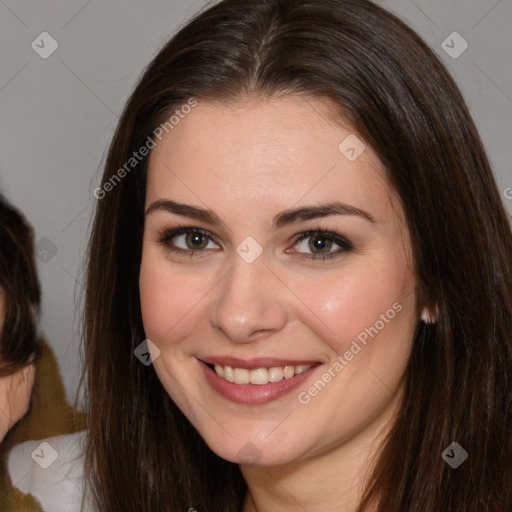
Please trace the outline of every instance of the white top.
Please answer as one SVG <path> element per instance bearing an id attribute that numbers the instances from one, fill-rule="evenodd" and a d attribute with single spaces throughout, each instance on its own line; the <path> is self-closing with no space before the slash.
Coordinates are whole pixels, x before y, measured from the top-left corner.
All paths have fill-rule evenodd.
<path id="1" fill-rule="evenodd" d="M 87 430 L 77 433 L 53 437 L 43 440 L 25 442 L 14 447 L 8 455 L 7 468 L 13 485 L 23 493 L 33 495 L 41 505 L 44 512 L 96 512 L 86 494 L 83 475 L 83 448 Z M 84 502 L 82 509 L 82 498 Z"/>

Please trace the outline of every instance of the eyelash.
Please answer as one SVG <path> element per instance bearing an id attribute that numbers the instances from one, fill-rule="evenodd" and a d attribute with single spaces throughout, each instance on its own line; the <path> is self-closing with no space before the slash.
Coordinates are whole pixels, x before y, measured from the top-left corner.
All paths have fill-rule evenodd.
<path id="1" fill-rule="evenodd" d="M 324 254 L 310 254 L 305 258 L 315 260 L 322 260 L 331 259 L 354 249 L 350 241 L 339 235 L 325 229 L 319 228 L 320 229 L 309 230 L 298 235 L 293 245 L 295 246 L 302 241 L 309 238 L 318 237 L 334 243 L 342 248 L 337 251 Z M 160 231 L 158 238 L 158 243 L 164 246 L 171 252 L 191 257 L 200 257 L 198 253 L 204 252 L 204 249 L 191 250 L 186 250 L 173 246 L 170 242 L 177 236 L 185 234 L 199 234 L 207 238 L 215 243 L 217 243 L 211 233 L 200 228 L 188 226 L 179 226 L 175 228 L 165 229 Z"/>

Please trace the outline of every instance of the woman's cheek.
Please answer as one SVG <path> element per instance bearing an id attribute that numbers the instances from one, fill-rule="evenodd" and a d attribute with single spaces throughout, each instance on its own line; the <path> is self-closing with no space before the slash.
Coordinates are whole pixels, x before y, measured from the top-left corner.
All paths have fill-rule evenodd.
<path id="1" fill-rule="evenodd" d="M 146 336 L 157 344 L 161 344 L 172 338 L 176 338 L 177 332 L 183 330 L 182 321 L 193 312 L 194 305 L 198 303 L 203 295 L 201 285 L 197 280 L 170 271 L 168 262 L 157 261 L 153 263 L 148 259 L 142 262 L 139 282 L 140 290 L 140 298 L 142 317 Z"/>
<path id="2" fill-rule="evenodd" d="M 322 321 L 323 331 L 317 334 L 323 339 L 339 354 L 350 348 L 351 344 L 360 334 L 363 339 L 365 331 L 378 323 L 378 328 L 384 323 L 383 331 L 391 331 L 397 323 L 391 321 L 397 314 L 392 305 L 402 300 L 400 283 L 391 275 L 379 274 L 378 268 L 375 264 L 373 273 L 360 275 L 354 271 L 349 278 L 334 279 L 319 286 L 308 286 L 306 296 L 309 298 L 305 301 L 310 307 L 312 312 L 319 316 Z"/>
<path id="3" fill-rule="evenodd" d="M 322 281 L 307 281 L 301 284 L 299 290 L 299 298 L 304 297 L 304 302 L 316 313 L 335 331 L 348 322 L 353 324 L 359 319 L 363 321 L 372 317 L 375 310 L 379 309 L 382 302 L 386 302 L 389 291 L 384 297 L 378 297 L 382 290 L 376 290 L 373 279 L 352 271 L 350 275 L 329 275 Z"/>

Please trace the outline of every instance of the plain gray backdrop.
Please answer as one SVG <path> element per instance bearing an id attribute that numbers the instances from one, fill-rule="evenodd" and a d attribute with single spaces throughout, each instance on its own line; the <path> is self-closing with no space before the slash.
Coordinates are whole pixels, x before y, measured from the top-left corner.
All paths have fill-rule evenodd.
<path id="1" fill-rule="evenodd" d="M 35 228 L 38 265 L 43 291 L 42 329 L 57 355 L 69 399 L 74 400 L 80 371 L 80 313 L 78 299 L 82 291 L 84 254 L 95 200 L 93 190 L 98 186 L 105 154 L 121 111 L 141 71 L 158 50 L 190 16 L 207 4 L 206 0 L 46 0 L 0 0 L 0 190 L 24 213 Z M 497 183 L 508 211 L 512 210 L 512 0 L 379 0 L 381 4 L 412 26 L 439 55 L 455 78 L 469 106 L 492 162 Z"/>

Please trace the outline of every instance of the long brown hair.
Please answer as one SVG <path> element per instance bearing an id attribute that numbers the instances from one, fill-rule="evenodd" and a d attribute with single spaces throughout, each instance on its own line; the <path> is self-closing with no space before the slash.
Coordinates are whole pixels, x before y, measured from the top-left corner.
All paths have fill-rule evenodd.
<path id="1" fill-rule="evenodd" d="M 246 487 L 237 465 L 220 459 L 208 447 L 166 393 L 152 368 L 143 366 L 132 353 L 145 338 L 139 302 L 138 279 L 141 257 L 147 156 L 132 169 L 125 164 L 146 141 L 155 139 L 154 130 L 190 99 L 230 102 L 252 94 L 261 97 L 290 94 L 331 99 L 337 110 L 332 115 L 349 123 L 362 139 L 371 146 L 385 166 L 389 182 L 399 195 L 406 215 L 415 257 L 418 303 L 436 301 L 437 323 L 418 323 L 405 380 L 405 393 L 401 409 L 375 464 L 360 511 L 376 503 L 382 512 L 503 512 L 512 508 L 512 236 L 508 217 L 502 203 L 480 138 L 457 86 L 433 52 L 411 29 L 390 13 L 366 0 L 224 0 L 198 14 L 165 45 L 144 72 L 124 111 L 108 153 L 90 244 L 85 312 L 86 381 L 89 395 L 90 434 L 86 460 L 90 487 L 88 493 L 102 511 L 177 511 L 240 512 Z M 445 463 L 440 454 L 455 440 L 470 454 L 468 460 L 455 470 Z"/>

